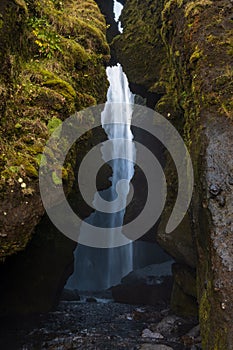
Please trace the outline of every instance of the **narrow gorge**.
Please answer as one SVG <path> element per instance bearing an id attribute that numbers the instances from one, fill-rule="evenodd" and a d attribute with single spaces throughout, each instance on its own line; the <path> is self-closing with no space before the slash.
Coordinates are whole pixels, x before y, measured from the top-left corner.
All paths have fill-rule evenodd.
<path id="1" fill-rule="evenodd" d="M 1 0 L 0 9 L 0 199 L 0 310 L 1 334 L 0 347 L 7 350 L 52 349 L 231 350 L 233 346 L 233 169 L 232 146 L 233 124 L 232 103 L 233 3 L 229 0 L 95 0 Z M 42 203 L 39 183 L 40 169 L 48 165 L 61 151 L 55 142 L 45 156 L 44 149 L 47 141 L 62 123 L 75 113 L 79 119 L 78 132 L 88 129 L 71 147 L 62 166 L 51 170 L 51 182 L 47 185 L 55 189 L 62 185 L 66 198 L 73 210 L 82 220 L 79 235 L 85 237 L 88 224 L 109 230 L 108 249 L 78 244 L 61 233 L 52 222 Z M 160 141 L 128 122 L 145 109 L 159 113 L 179 132 L 191 157 L 194 174 L 194 185 L 191 203 L 181 222 L 171 234 L 165 230 L 179 194 L 180 176 L 173 156 Z M 148 180 L 137 162 L 140 151 L 136 148 L 140 142 L 154 154 L 165 175 L 167 190 L 165 205 L 159 220 L 139 239 L 126 238 L 128 244 L 117 247 L 110 229 L 117 227 L 120 235 L 123 227 L 142 212 L 148 198 Z M 97 191 L 92 199 L 92 207 L 84 201 L 78 175 L 81 163 L 91 149 L 102 143 L 101 156 L 106 165 L 98 171 L 96 182 Z M 89 112 L 88 118 L 79 117 L 78 112 L 92 106 L 102 106 L 100 114 L 102 127 L 92 128 L 94 115 Z M 108 114 L 111 103 L 120 105 L 111 111 L 113 120 L 121 120 L 120 124 L 109 123 Z M 111 203 L 107 214 L 98 209 L 104 201 Z M 182 168 L 182 178 L 188 177 L 190 169 Z M 125 148 L 125 140 L 129 140 L 130 148 Z M 108 161 L 110 144 L 112 161 Z M 131 193 L 133 187 L 132 203 L 128 205 Z M 156 185 L 163 190 L 162 181 Z M 181 152 L 174 148 L 174 154 Z"/>

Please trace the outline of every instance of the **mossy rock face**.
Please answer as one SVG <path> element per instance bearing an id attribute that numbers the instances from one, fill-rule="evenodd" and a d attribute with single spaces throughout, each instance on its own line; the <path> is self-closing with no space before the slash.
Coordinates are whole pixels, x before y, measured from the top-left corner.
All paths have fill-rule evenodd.
<path id="1" fill-rule="evenodd" d="M 108 84 L 105 72 L 105 65 L 109 58 L 109 49 L 106 39 L 106 22 L 97 5 L 93 0 L 77 1 L 79 0 L 48 1 L 26 0 L 11 0 L 0 2 L 0 98 L 1 106 L 0 131 L 3 136 L 0 140 L 0 195 L 1 199 L 0 214 L 0 238 L 1 244 L 0 259 L 24 248 L 30 238 L 34 228 L 44 213 L 39 195 L 38 180 L 39 159 L 43 151 L 44 146 L 51 133 L 51 128 L 54 121 L 63 121 L 77 110 L 105 101 Z M 69 152 L 63 172 L 66 179 L 65 187 L 70 189 L 74 178 L 73 171 L 76 159 L 75 153 Z M 10 210 L 14 210 L 17 220 L 10 220 Z M 27 187 L 21 187 L 18 179 L 22 179 Z M 26 201 L 28 209 L 24 208 Z"/>
<path id="2" fill-rule="evenodd" d="M 160 79 L 161 69 L 161 63 L 165 57 L 165 47 L 159 34 L 161 23 L 160 13 L 162 9 L 163 1 L 155 1 L 147 0 L 143 1 L 131 0 L 126 3 L 121 19 L 123 24 L 124 30 L 123 34 L 117 37 L 113 40 L 112 47 L 117 57 L 127 72 L 128 79 L 133 83 L 144 86 L 149 89 L 155 82 Z"/>
<path id="3" fill-rule="evenodd" d="M 49 311 L 58 302 L 60 293 L 68 276 L 72 272 L 73 252 L 76 244 L 57 231 L 45 215 L 40 195 L 38 176 L 39 167 L 48 164 L 48 160 L 55 157 L 57 151 L 56 146 L 43 156 L 44 147 L 51 134 L 63 121 L 76 111 L 96 104 L 105 102 L 108 85 L 105 69 L 105 65 L 109 59 L 109 48 L 105 37 L 106 25 L 105 20 L 94 0 L 61 0 L 7 0 L 0 3 L 0 151 L 0 273 L 1 277 L 0 300 L 0 314 L 4 316 Z M 70 194 L 75 181 L 74 176 L 77 157 L 83 157 L 92 133 L 88 133 L 76 144 L 71 148 L 62 169 L 53 169 L 50 186 L 56 186 L 62 182 L 66 196 Z M 81 120 L 79 130 L 85 129 L 84 124 L 90 121 Z M 85 215 L 90 214 L 90 209 L 86 208 Z M 80 206 L 80 196 L 75 203 Z M 58 176 L 62 172 L 62 178 Z"/>
<path id="4" fill-rule="evenodd" d="M 232 141 L 233 127 L 232 82 L 232 5 L 226 0 L 202 0 L 198 1 L 182 0 L 145 1 L 127 0 L 122 17 L 125 27 L 124 34 L 113 42 L 116 54 L 121 60 L 131 82 L 143 83 L 149 90 L 164 94 L 156 107 L 159 112 L 170 119 L 183 136 L 192 158 L 195 178 L 195 187 L 188 223 L 186 216 L 185 225 L 180 232 L 180 236 L 174 235 L 173 247 L 171 238 L 164 236 L 160 241 L 164 248 L 171 252 L 177 261 L 181 261 L 180 251 L 175 249 L 179 244 L 176 239 L 182 240 L 182 231 L 185 238 L 187 232 L 191 233 L 189 242 L 197 253 L 197 287 L 199 306 L 199 313 L 204 350 L 230 350 L 233 346 L 233 320 L 232 277 L 232 229 L 232 186 L 228 183 L 232 175 Z M 168 160 L 166 172 L 169 190 L 167 206 L 161 221 L 160 231 L 165 227 L 174 202 L 174 194 L 176 190 L 175 174 Z M 211 192 L 211 188 L 221 188 L 215 197 Z M 151 11 L 156 5 L 160 8 L 153 16 Z M 176 284 L 174 294 L 181 288 Z M 153 30 L 153 35 L 146 36 Z M 190 264 L 187 260 L 182 263 Z M 161 43 L 165 50 L 161 50 Z M 186 302 L 183 298 L 183 307 Z"/>
<path id="5" fill-rule="evenodd" d="M 167 184 L 167 198 L 165 207 L 161 216 L 161 218 L 156 234 L 156 239 L 166 252 L 170 254 L 177 262 L 184 264 L 192 268 L 196 268 L 197 258 L 197 253 L 194 244 L 191 223 L 191 219 L 190 212 L 186 213 L 181 223 L 176 227 L 172 233 L 166 233 L 166 226 L 176 201 L 178 190 L 178 186 L 177 171 L 170 156 L 166 152 L 166 163 L 165 167 L 164 172 L 166 176 Z"/>

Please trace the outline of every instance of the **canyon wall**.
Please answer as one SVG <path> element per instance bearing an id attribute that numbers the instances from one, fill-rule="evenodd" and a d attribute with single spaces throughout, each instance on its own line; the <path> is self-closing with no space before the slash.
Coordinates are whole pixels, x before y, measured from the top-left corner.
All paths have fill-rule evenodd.
<path id="1" fill-rule="evenodd" d="M 176 0 L 127 0 L 121 19 L 124 27 L 124 33 L 113 40 L 112 49 L 122 64 L 131 83 L 145 86 L 147 91 L 162 95 L 155 109 L 172 122 L 182 135 L 191 154 L 195 176 L 195 184 L 191 207 L 184 220 L 174 232 L 168 235 L 164 233 L 164 228 L 173 206 L 177 191 L 176 171 L 168 154 L 165 170 L 167 175 L 168 193 L 167 204 L 157 233 L 157 240 L 177 262 L 173 270 L 175 280 L 171 302 L 173 309 L 177 312 L 189 314 L 195 312 L 195 298 L 197 298 L 204 350 L 231 349 L 233 345 L 233 330 L 232 326 L 233 312 L 232 292 L 233 282 L 233 241 L 232 237 L 233 227 L 232 212 L 233 194 L 232 179 L 233 171 L 232 148 L 233 123 L 232 80 L 232 4 L 228 1 L 218 1 L 202 0 L 198 1 Z"/>
<path id="2" fill-rule="evenodd" d="M 1 301 L 0 314 L 37 312 L 49 310 L 59 297 L 59 292 L 65 282 L 65 275 L 72 267 L 72 254 L 75 244 L 62 235 L 52 226 L 47 217 L 40 198 L 38 172 L 40 164 L 47 161 L 42 154 L 46 141 L 57 126 L 76 111 L 92 105 L 104 102 L 108 86 L 105 70 L 106 63 L 109 59 L 109 47 L 106 40 L 106 22 L 97 5 L 93 0 L 80 1 L 74 0 L 39 0 L 2 0 L 0 6 L 0 134 L 0 174 L 0 295 Z M 84 153 L 84 149 L 76 145 L 70 150 L 62 171 L 62 179 L 66 195 L 69 195 L 74 182 L 77 157 Z M 62 181 L 54 170 L 50 185 L 55 187 Z M 49 156 L 52 160 L 57 151 L 55 147 Z M 86 134 L 84 142 L 88 143 Z"/>

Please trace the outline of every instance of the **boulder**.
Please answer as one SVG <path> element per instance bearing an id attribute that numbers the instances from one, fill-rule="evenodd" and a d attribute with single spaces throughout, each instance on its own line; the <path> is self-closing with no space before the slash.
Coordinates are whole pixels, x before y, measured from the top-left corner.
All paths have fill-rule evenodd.
<path id="1" fill-rule="evenodd" d="M 61 295 L 61 300 L 64 301 L 80 301 L 80 296 L 78 290 L 63 289 L 63 291 Z"/>
<path id="2" fill-rule="evenodd" d="M 171 267 L 173 263 L 173 261 L 172 260 L 159 264 L 155 264 L 149 265 L 143 268 L 135 270 L 131 272 L 123 278 L 122 279 L 122 284 L 129 285 L 139 284 L 154 285 L 158 285 L 162 283 L 164 278 L 164 276 L 170 276 L 172 275 L 172 271 Z"/>
<path id="3" fill-rule="evenodd" d="M 172 285 L 173 281 L 171 276 L 167 276 L 162 278 L 160 283 L 156 285 L 138 284 L 140 283 L 130 284 L 122 284 L 112 287 L 112 294 L 114 301 L 122 303 L 131 304 L 154 305 L 163 305 L 163 306 L 168 304 L 171 296 Z"/>

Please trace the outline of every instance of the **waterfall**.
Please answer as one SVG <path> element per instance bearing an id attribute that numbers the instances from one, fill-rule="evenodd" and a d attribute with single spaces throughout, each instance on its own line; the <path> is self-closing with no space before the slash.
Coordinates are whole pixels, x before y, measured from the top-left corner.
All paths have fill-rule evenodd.
<path id="1" fill-rule="evenodd" d="M 121 34 L 123 31 L 123 29 L 120 20 L 119 22 L 119 18 L 123 9 L 123 5 L 117 1 L 115 0 L 114 1 L 114 6 L 113 11 L 114 9 L 115 20 L 118 24 L 118 29 Z"/>
<path id="2" fill-rule="evenodd" d="M 133 142 L 128 149 L 121 149 L 126 146 L 122 139 L 127 139 L 132 140 L 133 136 L 128 122 L 131 118 L 133 111 L 132 105 L 134 101 L 134 95 L 130 92 L 128 81 L 119 62 L 116 66 L 111 67 L 107 67 L 106 72 L 110 84 L 107 95 L 106 108 L 111 103 L 119 103 L 119 108 L 115 117 L 119 122 L 119 117 L 123 124 L 109 124 L 106 122 L 107 118 L 108 108 L 103 111 L 101 117 L 102 125 L 107 135 L 109 140 L 120 139 L 116 147 L 113 142 L 112 153 L 112 160 L 110 163 L 113 172 L 111 180 L 112 184 L 110 188 L 100 192 L 101 196 L 110 203 L 116 198 L 116 188 L 117 184 L 120 180 L 125 179 L 123 195 L 121 199 L 123 202 L 121 207 L 125 208 L 129 187 L 129 183 L 134 173 L 135 148 Z M 79 244 L 76 249 L 74 255 L 75 255 L 74 272 L 67 282 L 66 288 L 84 290 L 88 291 L 106 289 L 120 282 L 123 276 L 133 270 L 133 243 L 116 248 L 103 249 L 88 247 Z M 114 236 L 111 235 L 111 228 L 116 227 L 120 230 L 124 219 L 125 209 L 123 209 L 115 213 L 104 213 L 97 210 L 88 217 L 85 221 L 94 226 L 109 227 L 109 239 L 114 241 Z M 120 4 L 114 1 L 115 18 L 118 23 L 119 30 L 122 31 L 119 19 L 121 8 Z M 103 159 L 105 160 L 105 154 L 110 151 L 103 146 L 101 150 Z M 119 154 L 126 154 L 133 162 L 118 157 Z M 95 195 L 93 202 L 94 207 L 98 207 L 98 200 Z M 85 234 L 85 226 L 81 225 L 80 235 Z M 121 108 L 121 104 L 126 103 L 128 108 Z M 117 111 L 114 109 L 111 116 L 115 121 L 114 114 Z"/>

